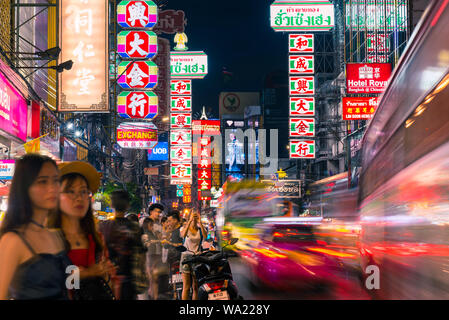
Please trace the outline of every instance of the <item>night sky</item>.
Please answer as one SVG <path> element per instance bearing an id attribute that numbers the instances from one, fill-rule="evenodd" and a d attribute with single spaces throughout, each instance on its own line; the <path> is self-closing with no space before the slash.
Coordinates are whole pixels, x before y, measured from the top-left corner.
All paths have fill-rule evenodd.
<path id="1" fill-rule="evenodd" d="M 187 21 L 185 32 L 189 40 L 187 44 L 189 51 L 204 51 L 208 56 L 208 74 L 203 80 L 193 80 L 193 98 L 194 113 L 200 111 L 203 105 L 212 109 L 213 114 L 218 118 L 219 114 L 218 110 L 219 92 L 224 91 L 261 91 L 265 75 L 275 70 L 287 70 L 287 34 L 276 32 L 270 27 L 270 6 L 275 0 L 169 0 L 164 9 L 184 10 Z M 234 74 L 231 82 L 225 85 L 223 78 L 223 68 Z M 171 40 L 173 50 L 174 44 L 174 35 L 165 36 Z"/>

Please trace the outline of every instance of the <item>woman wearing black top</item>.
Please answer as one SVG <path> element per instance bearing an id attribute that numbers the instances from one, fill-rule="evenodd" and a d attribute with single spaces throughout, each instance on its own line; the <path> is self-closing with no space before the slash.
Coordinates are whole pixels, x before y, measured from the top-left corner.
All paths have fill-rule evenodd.
<path id="1" fill-rule="evenodd" d="M 10 189 L 8 208 L 0 230 L 0 300 L 9 299 L 66 299 L 67 295 L 66 283 L 66 267 L 71 264 L 66 254 L 64 244 L 58 231 L 48 229 L 45 225 L 49 212 L 57 209 L 60 186 L 59 172 L 56 164 L 51 158 L 35 154 L 27 154 L 17 161 L 14 175 Z"/>

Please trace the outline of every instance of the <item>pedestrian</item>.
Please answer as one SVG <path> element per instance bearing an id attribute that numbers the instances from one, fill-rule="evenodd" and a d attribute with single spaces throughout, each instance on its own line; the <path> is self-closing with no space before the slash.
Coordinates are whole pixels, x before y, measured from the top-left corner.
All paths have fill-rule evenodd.
<path id="1" fill-rule="evenodd" d="M 109 256 L 111 260 L 117 267 L 117 277 L 118 281 L 115 285 L 116 290 L 115 293 L 117 298 L 121 300 L 136 300 L 138 292 L 137 283 L 139 276 L 140 269 L 136 269 L 136 261 L 140 261 L 139 256 L 143 251 L 140 235 L 140 228 L 138 224 L 125 218 L 125 214 L 130 207 L 130 197 L 128 192 L 124 190 L 116 190 L 111 193 L 111 205 L 115 212 L 115 219 L 104 221 L 100 224 L 100 232 L 103 234 L 105 242 L 109 252 Z M 144 266 L 141 272 L 145 273 Z"/>
<path id="2" fill-rule="evenodd" d="M 151 286 L 149 290 L 149 295 L 155 299 L 159 298 L 159 280 L 160 276 L 163 272 L 162 257 L 162 247 L 160 242 L 155 244 L 155 248 L 154 253 L 152 256 L 152 268 L 151 273 L 152 277 L 151 281 Z M 149 216 L 153 221 L 153 233 L 156 235 L 157 239 L 162 240 L 162 226 L 160 223 L 160 217 L 164 209 L 163 205 L 155 203 L 149 207 Z"/>
<path id="3" fill-rule="evenodd" d="M 161 236 L 161 240 L 170 240 L 170 238 L 172 230 L 169 222 L 166 215 L 161 218 L 162 231 Z M 168 252 L 168 248 L 167 248 L 164 246 L 162 246 L 162 255 L 161 260 L 162 258 L 162 262 L 165 266 L 167 264 Z"/>
<path id="4" fill-rule="evenodd" d="M 206 238 L 207 234 L 205 229 L 201 222 L 199 214 L 196 212 L 192 211 L 187 222 L 185 226 L 180 230 L 184 245 L 188 251 L 183 252 L 181 255 L 181 262 L 180 266 L 182 273 L 183 280 L 183 284 L 182 299 L 187 301 L 189 298 L 190 287 L 193 289 L 192 300 L 197 300 L 198 296 L 198 285 L 192 270 L 191 266 L 188 264 L 183 265 L 182 262 L 188 257 L 194 254 L 198 254 L 202 249 L 202 241 Z"/>
<path id="5" fill-rule="evenodd" d="M 66 269 L 71 263 L 65 251 L 65 245 L 60 231 L 48 229 L 45 223 L 50 212 L 57 209 L 60 189 L 59 172 L 55 161 L 48 157 L 36 154 L 27 154 L 16 161 L 15 170 L 10 189 L 8 208 L 0 230 L 0 300 L 11 298 L 16 300 L 51 299 L 67 299 L 66 277 L 67 279 Z"/>
<path id="6" fill-rule="evenodd" d="M 88 163 L 80 161 L 61 163 L 59 167 L 61 178 L 61 184 L 59 200 L 59 210 L 49 216 L 48 225 L 53 228 L 58 228 L 62 230 L 68 249 L 68 255 L 73 264 L 79 268 L 80 281 L 80 288 L 70 291 L 71 298 L 75 300 L 115 300 L 114 296 L 109 283 L 110 278 L 115 275 L 115 268 L 108 258 L 108 252 L 103 242 L 101 235 L 96 228 L 91 201 L 93 193 L 97 191 L 100 184 L 100 175 L 93 166 Z"/>
<path id="7" fill-rule="evenodd" d="M 139 223 L 139 219 L 137 215 L 138 214 L 132 213 L 128 214 L 126 217 L 127 219 L 136 223 Z"/>
<path id="8" fill-rule="evenodd" d="M 146 269 L 149 280 L 149 288 L 154 290 L 149 290 L 148 293 L 149 298 L 153 300 L 158 300 L 158 283 L 152 283 L 153 279 L 153 273 L 157 273 L 159 267 L 159 255 L 157 255 L 156 246 L 161 241 L 153 231 L 154 221 L 150 218 L 145 218 L 142 225 L 144 234 L 142 235 L 142 239 L 143 245 L 147 248 L 146 257 Z M 149 295 L 154 292 L 156 296 Z"/>

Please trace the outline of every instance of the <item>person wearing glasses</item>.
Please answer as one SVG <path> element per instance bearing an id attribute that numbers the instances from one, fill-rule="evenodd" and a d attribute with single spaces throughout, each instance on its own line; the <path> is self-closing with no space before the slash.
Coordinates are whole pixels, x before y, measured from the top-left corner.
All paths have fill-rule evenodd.
<path id="1" fill-rule="evenodd" d="M 61 229 L 65 237 L 68 250 L 68 255 L 73 264 L 79 268 L 80 274 L 81 286 L 90 286 L 92 282 L 97 281 L 99 277 L 109 282 L 110 276 L 114 274 L 114 267 L 110 261 L 101 236 L 96 229 L 91 200 L 92 194 L 96 192 L 100 184 L 100 176 L 93 166 L 86 162 L 78 161 L 62 163 L 59 166 L 61 182 L 59 200 L 59 209 L 55 214 L 50 215 L 48 223 L 51 227 Z M 75 290 L 71 291 L 71 298 L 78 300 L 105 299 L 104 297 L 96 296 L 91 296 L 93 289 L 89 294 L 85 288 L 80 288 L 84 290 Z"/>

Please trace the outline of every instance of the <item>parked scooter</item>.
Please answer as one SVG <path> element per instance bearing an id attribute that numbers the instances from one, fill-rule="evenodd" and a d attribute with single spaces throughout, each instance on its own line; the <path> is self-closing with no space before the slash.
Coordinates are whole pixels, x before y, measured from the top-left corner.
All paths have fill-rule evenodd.
<path id="1" fill-rule="evenodd" d="M 198 300 L 239 300 L 244 299 L 239 295 L 237 287 L 233 279 L 231 270 L 228 259 L 232 254 L 223 251 L 226 246 L 235 244 L 238 240 L 237 238 L 232 238 L 220 251 L 216 250 L 210 250 L 196 254 L 193 252 L 188 250 L 183 246 L 177 247 L 178 251 L 183 252 L 187 251 L 192 253 L 192 257 L 188 257 L 181 263 L 186 264 L 190 264 L 198 283 Z"/>
<path id="2" fill-rule="evenodd" d="M 179 261 L 171 264 L 170 269 L 170 285 L 172 289 L 173 295 L 173 299 L 176 300 L 181 300 L 182 298 L 182 292 L 183 286 L 182 273 L 180 272 Z"/>

